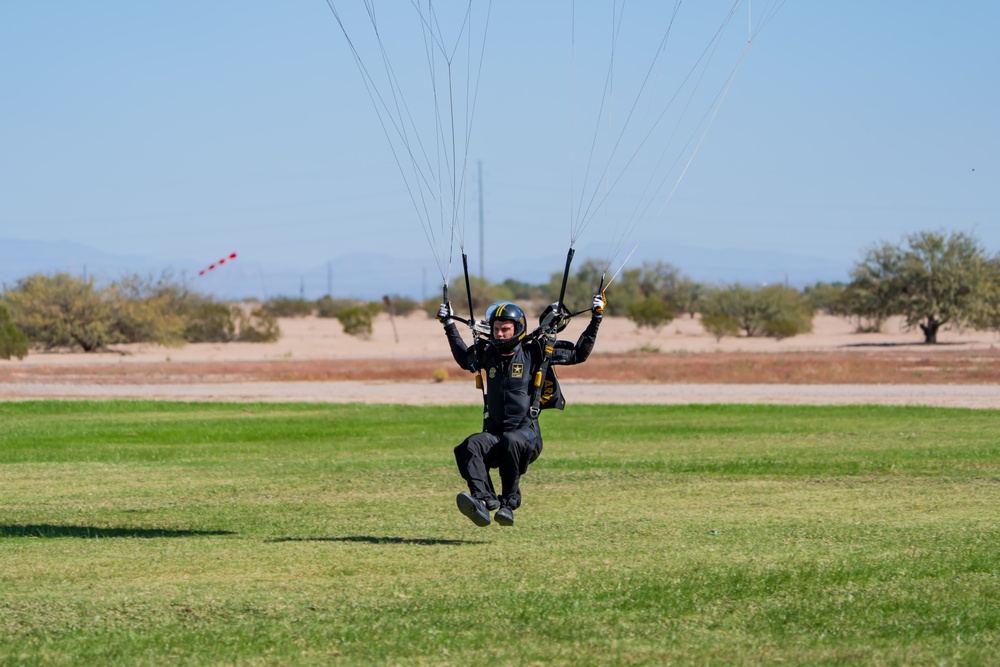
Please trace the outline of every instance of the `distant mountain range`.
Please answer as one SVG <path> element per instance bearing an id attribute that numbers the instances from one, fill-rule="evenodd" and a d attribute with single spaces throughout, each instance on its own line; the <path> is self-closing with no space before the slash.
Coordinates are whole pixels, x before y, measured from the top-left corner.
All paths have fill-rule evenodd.
<path id="1" fill-rule="evenodd" d="M 316 298 L 325 295 L 375 300 L 386 294 L 422 299 L 440 294 L 440 274 L 428 251 L 426 259 L 403 258 L 377 253 L 346 254 L 322 265 L 290 266 L 259 262 L 243 256 L 201 276 L 198 272 L 206 267 L 189 260 L 166 260 L 140 255 L 114 255 L 77 243 L 30 241 L 0 238 L 0 281 L 7 288 L 30 274 L 65 272 L 79 276 L 93 276 L 98 282 L 109 281 L 131 274 L 158 276 L 166 272 L 195 290 L 223 299 L 254 298 L 265 299 L 277 296 Z M 713 249 L 682 245 L 646 243 L 637 250 L 629 266 L 639 266 L 644 261 L 660 260 L 670 263 L 694 280 L 711 283 L 741 282 L 745 284 L 786 283 L 797 288 L 818 282 L 847 281 L 852 262 L 774 252 L 748 251 L 732 248 Z M 493 269 L 487 256 L 487 278 L 494 283 L 509 278 L 533 284 L 547 283 L 551 275 L 563 271 L 566 248 L 555 252 L 507 260 L 503 266 Z M 606 256 L 606 249 L 600 246 L 577 247 L 574 262 Z M 478 257 L 470 257 L 470 269 L 478 274 Z M 456 270 L 460 272 L 461 264 L 456 260 Z"/>

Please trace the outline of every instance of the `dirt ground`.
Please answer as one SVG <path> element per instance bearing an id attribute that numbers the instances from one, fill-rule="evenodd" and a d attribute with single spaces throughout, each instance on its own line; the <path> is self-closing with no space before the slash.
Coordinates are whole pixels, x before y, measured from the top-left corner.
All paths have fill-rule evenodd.
<path id="1" fill-rule="evenodd" d="M 716 402 L 823 403 L 889 403 L 1000 408 L 1000 341 L 996 333 L 945 331 L 937 345 L 923 345 L 920 332 L 906 331 L 899 321 L 891 321 L 882 334 L 857 334 L 849 321 L 820 315 L 812 333 L 783 340 L 735 338 L 716 339 L 704 332 L 696 319 L 679 319 L 657 332 L 637 329 L 631 322 L 616 317 L 604 320 L 594 353 L 585 364 L 558 369 L 568 400 L 577 403 L 693 403 Z M 474 404 L 482 400 L 469 374 L 459 369 L 451 358 L 440 325 L 419 312 L 405 318 L 379 317 L 369 340 L 344 335 L 337 321 L 311 318 L 281 320 L 282 339 L 272 344 L 199 344 L 176 348 L 132 344 L 101 354 L 33 353 L 24 360 L 0 361 L 0 400 L 43 398 L 155 398 L 177 400 L 299 401 Z M 561 337 L 574 340 L 587 322 L 579 317 Z"/>

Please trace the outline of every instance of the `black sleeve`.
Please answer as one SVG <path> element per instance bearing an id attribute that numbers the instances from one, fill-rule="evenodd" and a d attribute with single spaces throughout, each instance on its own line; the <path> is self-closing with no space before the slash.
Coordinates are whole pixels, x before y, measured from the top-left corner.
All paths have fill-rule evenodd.
<path id="1" fill-rule="evenodd" d="M 457 328 L 453 322 L 448 322 L 444 327 L 453 357 L 458 365 L 462 368 L 471 372 L 475 372 L 477 356 L 475 346 L 469 347 L 462 338 Z"/>
<path id="2" fill-rule="evenodd" d="M 554 365 L 573 365 L 585 362 L 591 353 L 596 342 L 597 333 L 602 319 L 601 317 L 592 317 L 587 327 L 574 345 L 559 340 L 556 345 L 550 362 Z"/>

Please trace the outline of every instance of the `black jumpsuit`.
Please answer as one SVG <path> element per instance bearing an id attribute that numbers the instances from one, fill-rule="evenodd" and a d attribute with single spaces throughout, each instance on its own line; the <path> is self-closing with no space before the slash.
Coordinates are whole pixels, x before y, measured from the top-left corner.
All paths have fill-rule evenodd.
<path id="1" fill-rule="evenodd" d="M 512 354 L 504 356 L 486 341 L 478 340 L 473 347 L 466 346 L 454 323 L 449 322 L 445 328 L 453 356 L 460 367 L 473 372 L 484 369 L 486 377 L 486 408 L 483 432 L 471 435 L 455 448 L 456 461 L 461 475 L 467 481 L 472 497 L 484 501 L 490 510 L 502 505 L 514 511 L 521 505 L 519 478 L 542 451 L 542 440 L 537 419 L 530 415 L 534 387 L 533 380 L 543 360 L 542 346 L 538 340 L 530 340 L 517 346 Z M 571 365 L 585 362 L 593 349 L 601 318 L 595 315 L 575 345 L 561 341 L 555 346 L 550 365 Z M 498 500 L 489 472 L 489 468 L 499 468 L 502 492 Z"/>

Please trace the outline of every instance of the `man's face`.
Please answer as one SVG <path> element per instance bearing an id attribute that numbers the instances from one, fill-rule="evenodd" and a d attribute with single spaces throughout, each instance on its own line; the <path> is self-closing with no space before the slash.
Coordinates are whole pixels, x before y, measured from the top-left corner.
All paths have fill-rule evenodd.
<path id="1" fill-rule="evenodd" d="M 501 320 L 496 320 L 493 325 L 493 338 L 500 340 L 510 339 L 514 334 L 515 329 L 515 325 L 513 322 Z"/>

